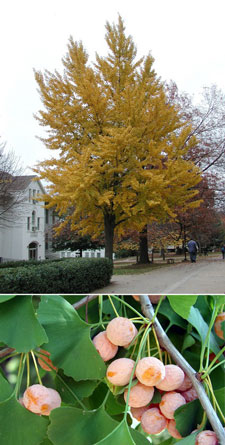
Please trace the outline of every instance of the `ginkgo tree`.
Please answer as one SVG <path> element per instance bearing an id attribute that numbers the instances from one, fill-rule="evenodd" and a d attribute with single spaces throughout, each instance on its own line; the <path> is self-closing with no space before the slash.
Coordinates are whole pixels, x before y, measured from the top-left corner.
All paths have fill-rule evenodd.
<path id="1" fill-rule="evenodd" d="M 89 65 L 87 54 L 81 42 L 77 43 L 70 37 L 67 55 L 62 59 L 64 73 L 34 71 L 44 109 L 37 112 L 36 117 L 42 127 L 46 127 L 48 135 L 42 140 L 48 149 L 59 151 L 60 155 L 39 164 L 35 171 L 50 182 L 47 195 L 43 197 L 48 203 L 48 207 L 55 206 L 60 215 L 69 214 L 63 224 L 70 222 L 72 229 L 79 230 L 82 235 L 89 234 L 97 236 L 104 231 L 105 238 L 106 256 L 112 259 L 114 233 L 122 234 L 127 227 L 141 230 L 150 221 L 173 216 L 175 205 L 184 208 L 198 205 L 198 201 L 193 199 L 197 192 L 194 187 L 201 179 L 200 170 L 192 162 L 185 159 L 185 154 L 197 143 L 188 120 L 182 119 L 178 106 L 169 103 L 164 87 L 153 68 L 154 59 L 150 54 L 140 59 L 136 59 L 137 51 L 131 36 L 126 36 L 122 18 L 119 16 L 117 25 L 106 24 L 106 40 L 109 50 L 107 57 L 100 57 L 97 53 L 95 63 Z M 73 212 L 66 213 L 73 207 Z"/>
<path id="2" fill-rule="evenodd" d="M 55 295 L 0 295 L 0 445 L 91 445 L 104 444 L 145 445 L 150 444 L 173 445 L 178 442 L 182 445 L 213 444 L 225 445 L 225 388 L 224 379 L 225 297 L 221 295 L 171 295 L 167 296 L 145 295 L 124 296 L 110 295 L 65 296 Z M 179 399 L 179 404 L 166 404 L 167 397 Z M 214 442 L 199 441 L 204 435 L 212 437 Z M 162 426 L 155 425 L 158 420 L 163 421 Z M 151 417 L 156 412 L 157 418 Z M 54 405 L 51 398 L 54 394 Z M 149 415 L 152 420 L 148 423 Z"/>

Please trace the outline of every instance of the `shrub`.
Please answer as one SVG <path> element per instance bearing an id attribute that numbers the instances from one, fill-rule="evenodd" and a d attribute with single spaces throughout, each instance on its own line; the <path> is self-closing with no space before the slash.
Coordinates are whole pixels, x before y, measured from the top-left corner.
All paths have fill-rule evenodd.
<path id="1" fill-rule="evenodd" d="M 24 267 L 4 269 L 0 271 L 0 293 L 33 293 L 37 294 L 42 293 L 77 293 L 90 292 L 98 288 L 103 287 L 109 283 L 112 273 L 113 265 L 110 260 L 103 258 L 97 258 L 87 259 L 78 258 L 74 259 L 67 259 L 66 261 L 52 262 Z"/>
<path id="2" fill-rule="evenodd" d="M 55 258 L 57 259 L 35 260 L 27 260 L 9 261 L 1 263 L 0 264 L 0 269 L 10 268 L 25 267 L 29 267 L 32 265 L 42 265 L 48 263 L 65 261 L 68 259 L 66 258 Z"/>

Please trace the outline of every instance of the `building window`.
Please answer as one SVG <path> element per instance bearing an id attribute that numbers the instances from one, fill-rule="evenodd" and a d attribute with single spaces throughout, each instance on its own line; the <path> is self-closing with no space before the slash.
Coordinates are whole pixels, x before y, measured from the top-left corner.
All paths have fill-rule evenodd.
<path id="1" fill-rule="evenodd" d="M 35 198 L 36 198 L 36 191 L 34 188 L 33 193 L 33 204 L 37 204 L 35 203 L 37 202 Z"/>
<path id="2" fill-rule="evenodd" d="M 45 249 L 48 250 L 49 246 L 49 240 L 48 233 L 46 233 L 45 236 Z"/>
<path id="3" fill-rule="evenodd" d="M 29 244 L 28 249 L 28 256 L 29 260 L 37 260 L 38 254 L 38 250 L 37 243 L 33 242 Z"/>
<path id="4" fill-rule="evenodd" d="M 45 223 L 48 224 L 49 222 L 49 210 L 47 209 L 45 209 Z"/>
<path id="5" fill-rule="evenodd" d="M 37 230 L 40 230 L 40 217 L 38 217 L 37 220 Z"/>
<path id="6" fill-rule="evenodd" d="M 36 212 L 34 211 L 32 211 L 32 227 L 36 226 L 35 225 L 36 217 Z"/>
<path id="7" fill-rule="evenodd" d="M 30 217 L 27 217 L 27 230 L 30 230 Z"/>

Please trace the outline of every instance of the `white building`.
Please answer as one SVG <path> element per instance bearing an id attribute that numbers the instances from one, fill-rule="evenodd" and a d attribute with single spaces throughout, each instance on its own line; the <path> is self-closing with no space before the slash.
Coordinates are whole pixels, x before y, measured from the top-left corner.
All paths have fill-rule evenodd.
<path id="1" fill-rule="evenodd" d="M 1 261 L 20 260 L 27 260 L 31 259 L 40 260 L 45 259 L 51 244 L 51 228 L 54 223 L 55 215 L 52 209 L 48 210 L 44 208 L 44 202 L 38 201 L 36 198 L 45 191 L 40 181 L 33 176 L 17 176 L 13 178 L 13 186 L 10 192 L 19 196 L 19 203 L 13 206 L 9 211 L 4 213 L 4 219 L 0 220 L 0 257 Z"/>

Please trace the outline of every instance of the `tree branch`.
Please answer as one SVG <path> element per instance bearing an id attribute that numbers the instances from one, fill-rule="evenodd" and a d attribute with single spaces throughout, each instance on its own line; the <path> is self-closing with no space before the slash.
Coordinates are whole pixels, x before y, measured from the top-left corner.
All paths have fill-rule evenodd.
<path id="1" fill-rule="evenodd" d="M 85 297 L 84 298 L 77 302 L 72 305 L 76 310 L 83 306 L 87 304 L 87 302 L 89 302 L 93 300 L 99 296 L 97 295 L 89 295 Z"/>
<path id="2" fill-rule="evenodd" d="M 221 445 L 225 445 L 225 433 L 222 425 L 214 409 L 213 408 L 201 382 L 197 378 L 197 373 L 190 365 L 175 347 L 166 334 L 164 330 L 159 322 L 156 317 L 154 322 L 154 326 L 160 346 L 166 349 L 169 353 L 177 365 L 179 365 L 190 379 L 198 395 L 201 404 L 206 413 L 211 425 L 214 430 Z M 140 295 L 140 301 L 143 313 L 150 321 L 154 315 L 154 310 L 152 305 L 149 300 L 148 295 Z"/>
<path id="3" fill-rule="evenodd" d="M 2 358 L 8 355 L 12 352 L 16 350 L 13 348 L 7 347 L 9 348 L 7 348 L 0 350 L 0 358 Z"/>

